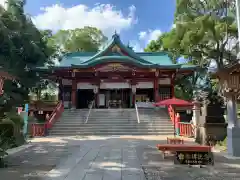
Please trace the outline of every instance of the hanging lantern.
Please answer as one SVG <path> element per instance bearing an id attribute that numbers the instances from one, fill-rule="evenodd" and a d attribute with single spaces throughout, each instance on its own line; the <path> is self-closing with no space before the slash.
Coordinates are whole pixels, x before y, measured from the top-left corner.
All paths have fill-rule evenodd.
<path id="1" fill-rule="evenodd" d="M 94 94 L 97 94 L 98 92 L 98 87 L 96 85 L 93 90 L 94 90 Z"/>
<path id="2" fill-rule="evenodd" d="M 186 112 L 187 114 L 191 114 L 193 112 L 189 109 L 187 109 Z"/>
<path id="3" fill-rule="evenodd" d="M 132 91 L 135 95 L 136 91 L 136 85 L 132 85 Z"/>
<path id="4" fill-rule="evenodd" d="M 72 77 L 75 77 L 75 72 L 73 70 L 72 75 Z"/>

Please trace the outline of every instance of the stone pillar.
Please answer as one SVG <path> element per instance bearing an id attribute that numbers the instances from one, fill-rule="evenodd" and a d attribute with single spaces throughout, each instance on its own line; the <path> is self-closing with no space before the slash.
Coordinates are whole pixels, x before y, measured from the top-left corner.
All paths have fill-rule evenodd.
<path id="1" fill-rule="evenodd" d="M 227 134 L 227 147 L 228 153 L 231 157 L 232 156 L 240 157 L 240 128 L 238 123 L 237 114 L 236 95 L 229 95 L 227 98 L 227 117 L 228 121 Z"/>
<path id="2" fill-rule="evenodd" d="M 72 85 L 71 100 L 71 108 L 74 109 L 76 108 L 76 100 L 77 88 L 77 84 L 75 79 L 72 80 Z"/>
<path id="3" fill-rule="evenodd" d="M 201 111 L 200 106 L 200 102 L 196 101 L 195 102 L 194 100 L 193 105 L 194 103 L 193 110 L 192 122 L 195 128 L 194 133 L 195 140 L 197 137 L 197 127 L 199 126 L 200 122 L 200 117 L 201 113 L 200 113 Z"/>

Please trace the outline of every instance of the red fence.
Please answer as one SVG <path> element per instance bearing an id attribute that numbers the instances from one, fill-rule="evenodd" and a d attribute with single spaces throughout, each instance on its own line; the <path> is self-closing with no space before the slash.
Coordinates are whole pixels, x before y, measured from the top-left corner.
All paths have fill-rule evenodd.
<path id="1" fill-rule="evenodd" d="M 49 118 L 46 123 L 41 124 L 37 123 L 32 124 L 31 127 L 31 134 L 33 137 L 38 136 L 46 136 L 48 134 L 48 130 L 52 128 L 52 127 L 61 115 L 64 110 L 64 106 L 61 100 L 57 105 L 53 112 L 52 113 L 49 117 Z"/>
<path id="2" fill-rule="evenodd" d="M 45 124 L 35 123 L 33 124 L 31 124 L 31 135 L 34 136 L 44 136 L 45 134 Z"/>
<path id="3" fill-rule="evenodd" d="M 179 123 L 180 131 L 180 136 L 193 137 L 194 135 L 194 133 L 193 128 L 191 123 L 187 123 L 181 122 Z"/>
<path id="4" fill-rule="evenodd" d="M 191 123 L 188 123 L 180 122 L 180 115 L 174 111 L 174 108 L 170 105 L 168 108 L 169 115 L 171 120 L 174 125 L 175 122 L 175 126 L 176 134 L 182 136 L 190 137 L 194 136 L 194 131 L 192 130 L 194 130 Z M 175 121 L 174 119 L 175 117 Z"/>

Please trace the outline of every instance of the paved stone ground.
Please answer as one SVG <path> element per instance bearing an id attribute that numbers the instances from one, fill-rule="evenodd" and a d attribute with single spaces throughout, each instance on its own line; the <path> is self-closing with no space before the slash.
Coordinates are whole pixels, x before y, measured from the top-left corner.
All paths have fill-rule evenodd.
<path id="1" fill-rule="evenodd" d="M 194 167 L 190 168 L 186 166 L 174 165 L 171 159 L 163 160 L 159 151 L 156 150 L 155 145 L 162 142 L 167 137 L 151 136 L 146 136 L 142 137 L 136 136 L 120 136 L 116 137 L 73 137 L 39 138 L 32 141 L 33 146 L 27 149 L 10 156 L 7 159 L 10 165 L 7 169 L 0 169 L 0 179 L 3 180 L 131 180 L 148 180 L 146 179 L 156 180 L 222 180 L 226 179 L 231 180 L 240 180 L 240 160 L 228 160 L 219 154 L 215 154 L 215 167 L 210 166 L 202 168 Z"/>

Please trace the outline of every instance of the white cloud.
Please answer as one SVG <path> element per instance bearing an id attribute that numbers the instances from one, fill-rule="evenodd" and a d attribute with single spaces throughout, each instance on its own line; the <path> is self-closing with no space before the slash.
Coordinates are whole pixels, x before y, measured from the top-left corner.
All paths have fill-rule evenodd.
<path id="1" fill-rule="evenodd" d="M 171 29 L 172 29 L 176 28 L 176 24 L 172 24 Z"/>
<path id="2" fill-rule="evenodd" d="M 146 31 L 142 31 L 138 33 L 138 41 L 133 42 L 132 44 L 134 51 L 138 52 L 142 52 L 147 45 L 149 43 L 153 40 L 157 40 L 157 39 L 162 33 L 162 31 L 158 29 L 152 30 L 150 29 Z"/>
<path id="3" fill-rule="evenodd" d="M 139 38 L 140 40 L 144 40 L 147 45 L 150 41 L 155 40 L 162 34 L 162 31 L 158 29 L 154 29 L 156 30 L 141 31 L 139 34 Z"/>
<path id="4" fill-rule="evenodd" d="M 144 50 L 139 43 L 140 42 L 131 42 L 131 46 L 132 46 L 134 51 L 137 52 L 143 52 Z"/>
<path id="5" fill-rule="evenodd" d="M 4 7 L 6 10 L 7 6 L 7 0 L 0 0 L 0 5 Z"/>
<path id="6" fill-rule="evenodd" d="M 139 39 L 141 39 L 141 40 L 146 38 L 147 34 L 147 32 L 145 31 L 143 31 L 139 33 Z"/>
<path id="7" fill-rule="evenodd" d="M 112 35 L 115 30 L 120 33 L 123 30 L 129 29 L 132 25 L 136 23 L 135 13 L 136 9 L 135 6 L 129 6 L 129 13 L 126 15 L 123 14 L 121 10 L 117 10 L 113 5 L 107 4 L 96 4 L 95 7 L 91 8 L 83 4 L 76 5 L 70 8 L 66 8 L 58 4 L 42 8 L 41 8 L 43 12 L 37 16 L 33 17 L 33 21 L 39 29 L 50 29 L 54 31 L 61 29 L 70 29 L 81 28 L 85 26 L 91 26 L 96 27 L 100 29 L 108 36 Z"/>

